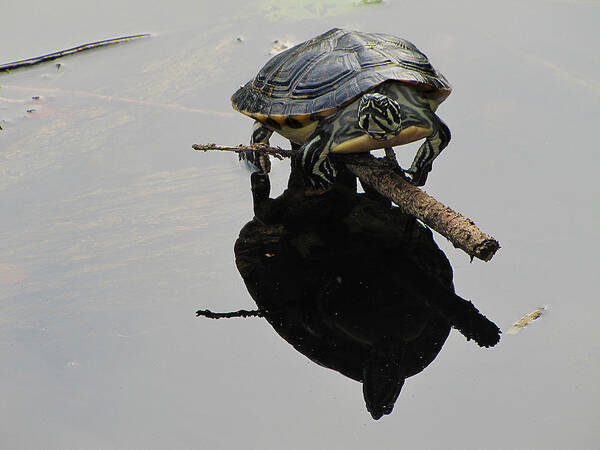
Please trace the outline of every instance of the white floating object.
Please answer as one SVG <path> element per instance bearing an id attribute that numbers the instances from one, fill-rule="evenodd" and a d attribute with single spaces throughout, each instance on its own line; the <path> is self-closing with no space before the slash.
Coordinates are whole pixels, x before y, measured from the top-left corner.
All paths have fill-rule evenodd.
<path id="1" fill-rule="evenodd" d="M 518 322 L 514 323 L 512 327 L 506 332 L 509 334 L 516 334 L 531 322 L 540 318 L 543 314 L 548 308 L 548 305 L 541 307 L 530 313 L 522 317 Z"/>

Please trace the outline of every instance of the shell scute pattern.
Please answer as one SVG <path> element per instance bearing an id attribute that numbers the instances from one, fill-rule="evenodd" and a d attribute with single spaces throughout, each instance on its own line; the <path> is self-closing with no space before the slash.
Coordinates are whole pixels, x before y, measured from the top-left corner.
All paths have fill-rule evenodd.
<path id="1" fill-rule="evenodd" d="M 334 29 L 274 56 L 259 72 L 256 77 L 235 93 L 232 98 L 233 106 L 241 112 L 252 117 L 290 116 L 303 117 L 302 123 L 314 114 L 325 115 L 324 111 L 336 109 L 386 81 L 393 80 L 418 85 L 424 90 L 429 90 L 431 96 L 439 102 L 443 101 L 452 90 L 446 79 L 433 68 L 424 54 L 408 41 L 383 33 L 366 33 Z"/>

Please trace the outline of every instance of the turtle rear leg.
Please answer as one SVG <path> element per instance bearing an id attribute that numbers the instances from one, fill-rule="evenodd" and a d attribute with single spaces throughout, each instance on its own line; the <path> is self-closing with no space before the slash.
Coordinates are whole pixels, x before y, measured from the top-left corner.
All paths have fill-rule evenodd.
<path id="1" fill-rule="evenodd" d="M 302 145 L 299 149 L 300 153 L 299 158 L 292 161 L 301 169 L 304 180 L 305 186 L 310 192 L 316 194 L 324 192 L 330 189 L 336 178 L 336 171 L 328 156 L 330 148 L 330 133 L 325 129 L 318 128 Z"/>
<path id="2" fill-rule="evenodd" d="M 239 159 L 246 161 L 252 165 L 260 172 L 266 174 L 270 172 L 271 165 L 270 160 L 268 155 L 255 151 L 249 152 L 239 153 Z M 267 128 L 259 121 L 255 121 L 252 130 L 250 144 L 263 143 L 269 146 L 269 140 L 273 132 Z"/>
<path id="3" fill-rule="evenodd" d="M 353 174 L 343 165 L 336 167 L 334 174 L 335 178 L 335 182 L 340 185 L 343 185 L 355 192 L 357 187 L 357 177 Z M 300 169 L 302 165 L 301 159 L 302 155 L 301 153 L 294 157 L 292 157 L 297 159 L 296 163 L 292 162 L 292 169 L 295 170 Z M 301 149 L 303 146 L 292 141 L 290 141 L 291 147 L 292 150 L 297 151 Z"/>
<path id="4" fill-rule="evenodd" d="M 411 166 L 406 173 L 410 174 L 412 183 L 418 186 L 423 186 L 427 179 L 428 174 L 432 168 L 432 164 L 435 159 L 448 144 L 451 138 L 451 134 L 449 129 L 444 122 L 433 113 L 431 113 L 430 119 L 432 123 L 432 132 L 418 150 Z"/>

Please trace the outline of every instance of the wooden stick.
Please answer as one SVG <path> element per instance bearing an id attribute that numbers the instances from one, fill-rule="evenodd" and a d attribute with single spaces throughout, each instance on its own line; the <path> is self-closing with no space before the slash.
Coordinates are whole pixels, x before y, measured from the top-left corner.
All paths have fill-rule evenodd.
<path id="1" fill-rule="evenodd" d="M 498 241 L 481 231 L 473 221 L 454 211 L 409 182 L 401 173 L 386 161 L 368 154 L 358 155 L 332 155 L 336 161 L 343 162 L 352 173 L 397 205 L 406 213 L 418 219 L 431 228 L 448 239 L 456 247 L 464 251 L 473 258 L 489 261 L 500 247 Z M 279 158 L 291 156 L 295 151 L 272 147 L 263 144 L 256 144 L 249 146 L 242 145 L 235 147 L 219 146 L 215 144 L 200 145 L 194 144 L 193 149 L 201 151 L 227 151 L 239 153 L 251 151 L 260 151 Z"/>
<path id="2" fill-rule="evenodd" d="M 359 159 L 367 159 L 372 163 L 368 165 L 354 164 L 350 161 L 345 162 L 350 171 L 400 207 L 406 213 L 415 217 L 445 237 L 456 247 L 461 249 L 471 256 L 488 262 L 500 247 L 498 241 L 481 231 L 472 220 L 465 217 L 441 203 L 390 169 L 389 165 L 385 162 L 370 155 L 362 155 Z"/>

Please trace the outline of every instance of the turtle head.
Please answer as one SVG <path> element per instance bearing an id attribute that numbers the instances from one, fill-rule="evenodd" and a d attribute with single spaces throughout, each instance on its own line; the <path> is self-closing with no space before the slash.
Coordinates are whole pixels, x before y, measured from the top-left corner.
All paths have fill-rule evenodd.
<path id="1" fill-rule="evenodd" d="M 401 119 L 400 108 L 397 102 L 393 99 L 384 95 L 376 93 L 369 93 L 362 96 L 359 104 L 358 113 L 358 119 L 359 127 L 367 133 L 371 137 L 378 140 L 384 140 L 392 138 L 401 132 Z"/>

